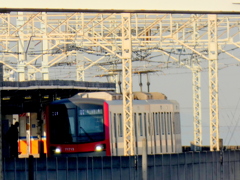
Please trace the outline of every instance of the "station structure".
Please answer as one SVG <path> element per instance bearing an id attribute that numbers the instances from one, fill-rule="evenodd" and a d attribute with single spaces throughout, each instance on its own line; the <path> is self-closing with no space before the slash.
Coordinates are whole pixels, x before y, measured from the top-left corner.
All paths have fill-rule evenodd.
<path id="1" fill-rule="evenodd" d="M 122 76 L 122 88 L 124 108 L 124 147 L 125 155 L 134 155 L 133 142 L 132 105 L 132 77 L 133 73 L 142 73 L 158 71 L 169 66 L 182 66 L 188 68 L 192 73 L 193 91 L 194 145 L 201 148 L 202 142 L 201 103 L 201 87 L 200 74 L 205 62 L 209 75 L 210 146 L 212 151 L 219 150 L 218 84 L 218 58 L 221 53 L 227 54 L 230 58 L 240 61 L 238 57 L 229 52 L 229 49 L 236 49 L 240 47 L 239 37 L 239 17 L 232 15 L 198 14 L 122 13 L 83 13 L 77 12 L 73 13 L 18 12 L 14 13 L 4 13 L 0 14 L 0 47 L 1 57 L 0 62 L 3 66 L 3 83 L 20 83 L 44 81 L 50 81 L 55 80 L 50 73 L 56 72 L 56 68 L 62 66 L 72 66 L 71 72 L 74 72 L 73 80 L 77 82 L 83 82 L 88 73 L 95 73 L 96 75 L 105 74 L 111 77 L 111 81 L 119 85 L 119 76 Z M 142 63 L 141 67 L 136 68 L 135 63 Z M 154 58 L 155 54 L 160 54 L 161 58 Z M 2 98 L 6 95 L 4 91 L 2 91 Z"/>

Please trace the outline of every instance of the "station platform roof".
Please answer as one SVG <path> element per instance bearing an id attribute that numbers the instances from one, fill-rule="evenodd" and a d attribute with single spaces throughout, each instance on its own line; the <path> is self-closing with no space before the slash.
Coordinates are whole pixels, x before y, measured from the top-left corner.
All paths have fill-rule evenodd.
<path id="1" fill-rule="evenodd" d="M 10 82 L 4 81 L 0 82 L 1 98 L 1 115 L 8 114 L 20 114 L 28 112 L 37 112 L 41 111 L 44 106 L 52 101 L 71 97 L 76 94 L 80 92 L 85 92 L 108 91 L 115 91 L 115 83 L 95 82 L 76 81 L 58 80 L 52 80 L 46 81 L 36 81 L 14 82 Z"/>

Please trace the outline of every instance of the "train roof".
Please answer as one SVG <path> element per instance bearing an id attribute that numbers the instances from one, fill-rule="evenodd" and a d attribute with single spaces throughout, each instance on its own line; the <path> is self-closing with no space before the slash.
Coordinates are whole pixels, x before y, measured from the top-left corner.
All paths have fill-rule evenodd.
<path id="1" fill-rule="evenodd" d="M 133 100 L 133 104 L 136 105 L 153 104 L 151 105 L 158 104 L 167 104 L 165 105 L 170 104 L 174 104 L 178 105 L 178 102 L 174 100 Z M 108 101 L 107 100 L 108 104 L 113 105 L 122 105 L 123 103 L 123 101 L 121 100 L 116 100 L 114 101 Z"/>
<path id="2" fill-rule="evenodd" d="M 88 103 L 101 104 L 105 101 L 112 105 L 121 105 L 123 104 L 122 95 L 114 92 L 90 92 L 92 93 L 86 92 L 88 93 L 79 93 L 76 95 L 68 99 L 64 99 L 52 102 L 51 104 L 59 104 L 64 103 L 71 102 L 75 104 L 82 103 Z M 138 92 L 134 92 L 134 97 L 133 104 L 135 105 L 140 104 L 138 105 L 149 104 L 178 104 L 177 101 L 171 100 L 167 100 L 166 96 L 164 94 L 155 92 L 148 93 Z"/>
<path id="3" fill-rule="evenodd" d="M 78 93 L 77 95 L 81 97 L 82 98 L 91 98 L 102 99 L 107 101 L 118 100 L 122 100 L 122 94 L 120 94 L 113 92 L 87 92 L 85 93 Z M 133 99 L 136 100 L 163 100 L 165 99 L 166 101 L 167 97 L 162 93 L 156 92 L 148 92 L 150 93 L 144 92 L 133 92 Z"/>

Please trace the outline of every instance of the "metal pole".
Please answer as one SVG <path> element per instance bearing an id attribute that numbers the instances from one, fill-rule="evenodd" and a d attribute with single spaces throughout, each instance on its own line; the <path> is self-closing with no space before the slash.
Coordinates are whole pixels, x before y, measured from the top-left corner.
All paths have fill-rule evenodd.
<path id="1" fill-rule="evenodd" d="M 140 88 L 140 92 L 142 92 L 142 74 L 140 72 L 140 83 L 139 84 Z"/>
<path id="2" fill-rule="evenodd" d="M 122 65 L 122 72 L 123 90 L 122 88 L 123 94 L 123 108 L 124 128 L 124 155 L 134 155 L 134 147 L 133 124 L 132 111 L 133 113 L 132 105 L 133 101 L 132 90 L 132 49 L 131 30 L 131 14 L 129 13 L 122 13 Z"/>
<path id="3" fill-rule="evenodd" d="M 193 67 L 192 70 L 193 79 L 192 77 L 193 83 L 193 111 L 194 117 L 193 115 L 194 121 L 194 151 L 198 151 L 201 150 L 202 142 L 202 122 L 201 113 L 202 115 L 201 108 L 201 85 L 200 78 L 201 80 L 201 75 L 200 71 L 201 71 L 200 67 Z"/>
<path id="4" fill-rule="evenodd" d="M 212 15 L 208 15 L 208 43 L 209 63 L 209 97 L 210 117 L 210 151 L 215 151 L 213 150 L 219 151 L 219 109 L 218 104 L 219 106 L 218 99 L 218 54 L 217 33 L 217 15 L 211 14 Z"/>
<path id="5" fill-rule="evenodd" d="M 146 139 L 145 137 L 142 141 L 142 180 L 147 180 L 147 166 L 148 168 L 147 161 L 147 144 Z"/>

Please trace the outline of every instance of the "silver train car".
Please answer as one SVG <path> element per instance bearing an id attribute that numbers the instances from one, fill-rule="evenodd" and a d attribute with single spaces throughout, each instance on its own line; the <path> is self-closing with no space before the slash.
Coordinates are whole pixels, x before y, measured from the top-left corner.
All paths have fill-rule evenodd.
<path id="1" fill-rule="evenodd" d="M 135 145 L 134 149 L 136 154 L 141 155 L 142 153 L 142 144 L 144 137 L 147 141 L 147 154 L 155 154 L 180 153 L 182 152 L 181 135 L 180 118 L 179 105 L 177 101 L 173 100 L 167 100 L 167 98 L 164 94 L 156 92 L 152 93 L 134 92 L 133 108 L 134 134 Z M 124 132 L 123 111 L 123 107 L 122 95 L 117 93 L 109 92 L 94 92 L 90 93 L 80 93 L 76 96 L 80 96 L 82 98 L 93 98 L 102 99 L 106 101 L 109 106 L 110 144 L 110 150 L 112 156 L 117 156 L 124 155 L 124 137 L 123 139 Z"/>

